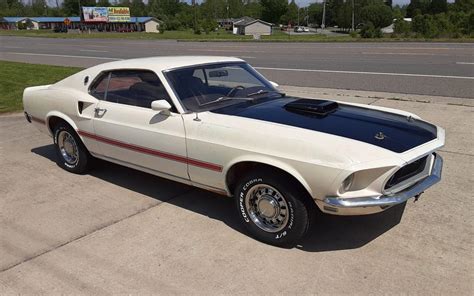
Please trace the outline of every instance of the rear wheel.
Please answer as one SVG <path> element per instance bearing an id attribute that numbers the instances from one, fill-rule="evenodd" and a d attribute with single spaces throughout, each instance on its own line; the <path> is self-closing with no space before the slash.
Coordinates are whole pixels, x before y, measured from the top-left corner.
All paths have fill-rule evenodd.
<path id="1" fill-rule="evenodd" d="M 91 167 L 92 157 L 74 130 L 70 126 L 63 122 L 59 122 L 54 129 L 54 140 L 57 157 L 57 164 L 62 168 L 72 173 L 81 174 L 85 172 Z"/>
<path id="2" fill-rule="evenodd" d="M 314 213 L 307 195 L 296 183 L 269 170 L 264 170 L 252 173 L 242 179 L 236 187 L 235 192 L 236 204 L 239 214 L 240 219 L 246 229 L 250 232 L 252 236 L 261 241 L 270 244 L 279 246 L 288 247 L 295 245 L 306 233 L 308 229 Z"/>

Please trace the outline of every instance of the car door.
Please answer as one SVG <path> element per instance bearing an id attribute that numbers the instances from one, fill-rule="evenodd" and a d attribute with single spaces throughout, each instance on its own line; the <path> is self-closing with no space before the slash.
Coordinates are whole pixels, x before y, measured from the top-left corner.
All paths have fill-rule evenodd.
<path id="1" fill-rule="evenodd" d="M 173 104 L 156 73 L 145 70 L 118 70 L 102 74 L 107 83 L 105 92 L 101 95 L 99 90 L 93 85 L 90 93 L 100 99 L 93 121 L 95 134 L 91 135 L 99 142 L 101 155 L 113 161 L 117 160 L 126 164 L 131 164 L 175 177 L 188 179 L 185 134 L 184 125 L 181 115 L 175 112 L 173 107 L 170 112 L 159 112 L 151 109 L 151 101 L 165 99 L 173 106 Z M 102 85 L 100 80 L 95 85 Z"/>

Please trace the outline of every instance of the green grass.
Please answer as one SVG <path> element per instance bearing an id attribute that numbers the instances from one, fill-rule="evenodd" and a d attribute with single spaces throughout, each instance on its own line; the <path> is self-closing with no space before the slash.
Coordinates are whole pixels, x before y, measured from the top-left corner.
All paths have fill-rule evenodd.
<path id="1" fill-rule="evenodd" d="M 38 65 L 12 62 L 0 61 L 0 113 L 20 111 L 23 109 L 22 102 L 22 97 L 23 91 L 26 87 L 33 86 L 44 85 L 54 83 L 81 70 L 81 68 L 44 65 Z"/>
<path id="2" fill-rule="evenodd" d="M 0 35 L 7 36 L 39 37 L 74 39 L 82 38 L 87 39 L 91 38 L 92 39 L 96 38 L 105 39 L 135 39 L 158 40 L 181 40 L 202 41 L 227 40 L 240 41 L 251 40 L 253 36 L 248 36 L 234 35 L 229 32 L 221 30 L 207 34 L 203 33 L 198 35 L 194 34 L 192 30 L 176 31 L 166 31 L 162 34 L 156 33 L 134 32 L 128 33 L 106 32 L 86 33 L 55 33 L 50 30 L 0 30 Z"/>
<path id="3" fill-rule="evenodd" d="M 253 40 L 252 36 L 234 35 L 227 31 L 221 30 L 207 34 L 203 33 L 198 35 L 194 34 L 192 30 L 176 31 L 166 31 L 162 34 L 141 32 L 125 33 L 110 32 L 94 33 L 89 34 L 87 33 L 78 34 L 72 33 L 55 33 L 50 30 L 0 30 L 0 36 L 46 37 L 51 38 L 76 39 L 80 38 L 89 39 L 120 39 L 165 40 L 192 41 L 228 41 L 251 42 L 466 42 L 470 43 L 474 42 L 474 38 L 470 37 L 464 37 L 455 39 L 449 38 L 425 39 L 427 38 L 406 38 L 400 37 L 394 38 L 387 36 L 383 38 L 371 39 L 364 39 L 359 37 L 343 36 L 330 36 L 315 34 L 312 35 L 298 34 L 289 35 L 279 30 L 274 30 L 273 35 L 269 36 L 262 36 L 260 40 Z"/>

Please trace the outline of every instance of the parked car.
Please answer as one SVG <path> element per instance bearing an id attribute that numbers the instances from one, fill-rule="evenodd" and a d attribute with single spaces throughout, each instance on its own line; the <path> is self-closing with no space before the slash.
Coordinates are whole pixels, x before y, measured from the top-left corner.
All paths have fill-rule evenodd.
<path id="1" fill-rule="evenodd" d="M 53 29 L 54 32 L 57 33 L 66 33 L 68 32 L 68 28 L 65 26 L 55 26 Z"/>
<path id="2" fill-rule="evenodd" d="M 54 84 L 25 88 L 23 102 L 26 119 L 54 139 L 58 165 L 69 172 L 81 174 L 89 170 L 95 157 L 234 198 L 236 211 L 244 227 L 256 238 L 264 242 L 280 246 L 296 244 L 307 231 L 316 211 L 337 215 L 362 215 L 380 212 L 419 195 L 440 180 L 443 160 L 435 151 L 444 145 L 445 131 L 409 112 L 381 107 L 318 99 L 309 99 L 287 96 L 279 91 L 276 84 L 266 79 L 243 60 L 236 58 L 218 57 L 181 56 L 134 59 L 101 64 L 82 71 Z"/>
<path id="3" fill-rule="evenodd" d="M 297 26 L 294 28 L 294 32 L 300 33 L 304 32 L 304 31 L 303 27 L 299 26 Z"/>

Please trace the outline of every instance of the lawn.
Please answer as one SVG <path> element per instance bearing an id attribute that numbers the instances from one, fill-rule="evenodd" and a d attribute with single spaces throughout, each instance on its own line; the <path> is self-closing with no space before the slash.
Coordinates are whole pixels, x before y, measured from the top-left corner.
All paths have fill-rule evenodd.
<path id="1" fill-rule="evenodd" d="M 13 112 L 23 110 L 22 101 L 22 97 L 23 91 L 26 87 L 49 84 L 56 82 L 64 78 L 81 70 L 81 68 L 43 65 L 38 65 L 12 62 L 0 61 L 0 113 Z"/>
<path id="2" fill-rule="evenodd" d="M 81 33 L 55 33 L 50 30 L 0 30 L 0 35 L 7 36 L 39 37 L 75 39 L 76 38 L 93 38 L 116 39 L 137 39 L 158 40 L 162 39 L 169 40 L 179 40 L 202 41 L 228 40 L 239 41 L 252 40 L 252 36 L 233 35 L 229 32 L 222 30 L 215 32 L 211 32 L 208 34 L 203 33 L 201 34 L 194 34 L 192 30 L 176 31 L 166 31 L 162 34 L 156 33 L 134 32 L 127 33 L 109 32 Z"/>
<path id="3" fill-rule="evenodd" d="M 279 30 L 275 29 L 273 35 L 269 36 L 262 36 L 260 40 L 253 40 L 253 36 L 234 35 L 228 31 L 221 30 L 207 34 L 194 34 L 192 30 L 176 31 L 166 31 L 162 34 L 156 33 L 134 32 L 130 33 L 104 32 L 88 33 L 55 33 L 50 30 L 0 30 L 0 36 L 46 37 L 51 38 L 56 38 L 75 39 L 79 38 L 114 39 L 126 39 L 167 40 L 190 41 L 231 41 L 254 42 L 395 42 L 405 41 L 412 42 L 474 42 L 474 38 L 466 37 L 456 39 L 444 38 L 433 39 L 417 38 L 405 38 L 401 37 L 393 38 L 389 36 L 383 38 L 371 39 L 364 39 L 359 37 L 343 36 L 329 36 L 317 34 L 308 35 L 304 34 L 299 35 L 295 34 L 290 36 Z"/>

